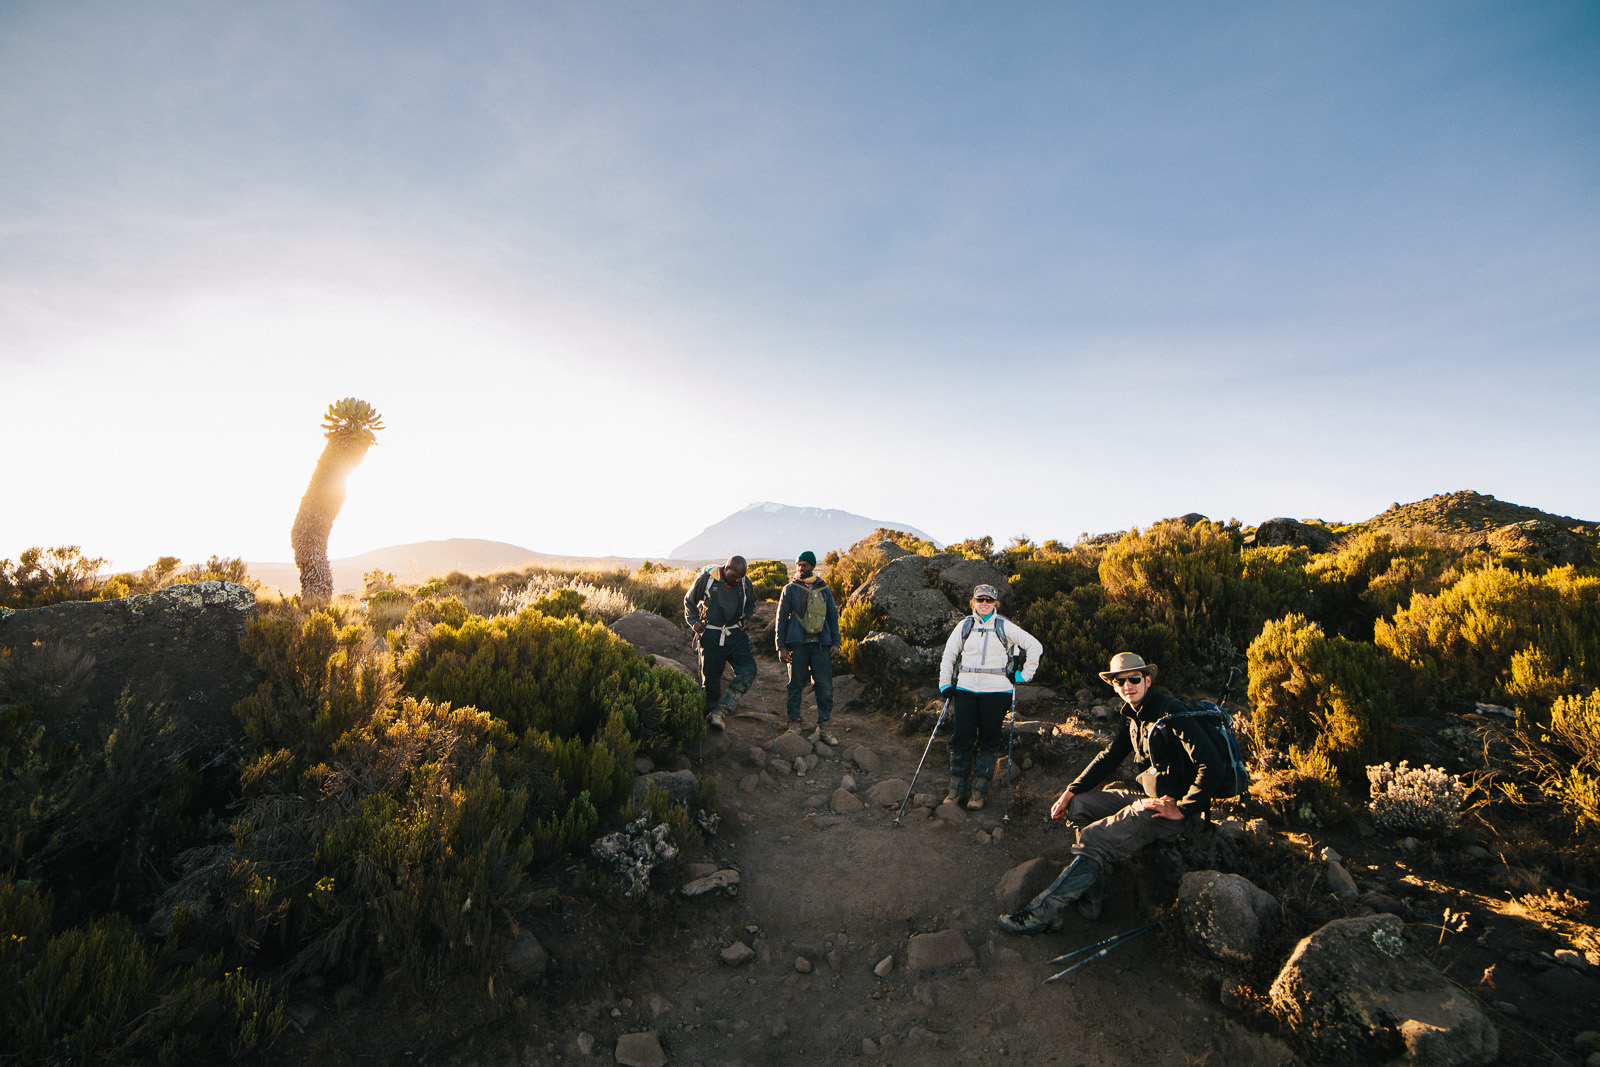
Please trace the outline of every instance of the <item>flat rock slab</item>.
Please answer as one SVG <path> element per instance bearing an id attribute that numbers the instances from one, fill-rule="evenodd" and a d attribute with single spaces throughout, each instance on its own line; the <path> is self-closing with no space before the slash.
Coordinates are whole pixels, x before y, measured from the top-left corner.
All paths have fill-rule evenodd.
<path id="1" fill-rule="evenodd" d="M 683 885 L 679 891 L 686 897 L 700 896 L 713 891 L 739 885 L 741 878 L 740 873 L 732 869 L 723 869 L 695 879 Z"/>
<path id="2" fill-rule="evenodd" d="M 736 967 L 749 963 L 756 955 L 755 951 L 748 945 L 741 941 L 732 944 L 721 951 L 720 956 L 725 964 Z"/>
<path id="3" fill-rule="evenodd" d="M 615 1062 L 626 1067 L 665 1067 L 667 1060 L 661 1045 L 659 1035 L 653 1031 L 624 1034 L 619 1036 L 615 1051 Z"/>
<path id="4" fill-rule="evenodd" d="M 928 971 L 958 965 L 966 965 L 976 962 L 976 956 L 964 936 L 958 930 L 948 929 L 931 933 L 912 936 L 908 941 L 907 952 L 907 965 L 913 971 Z"/>
<path id="5" fill-rule="evenodd" d="M 896 778 L 891 778 L 875 784 L 866 791 L 866 799 L 870 802 L 885 807 L 896 807 L 904 800 L 909 789 L 909 783 L 902 779 Z"/>

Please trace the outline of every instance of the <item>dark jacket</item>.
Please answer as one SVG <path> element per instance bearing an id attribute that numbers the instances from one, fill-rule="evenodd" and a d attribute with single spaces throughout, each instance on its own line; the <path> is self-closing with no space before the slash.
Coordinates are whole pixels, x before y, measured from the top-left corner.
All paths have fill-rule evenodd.
<path id="1" fill-rule="evenodd" d="M 723 567 L 708 567 L 697 576 L 684 598 L 684 619 L 691 627 L 697 623 L 719 627 L 746 623 L 751 619 L 758 601 L 751 581 L 747 576 L 734 586 L 729 586 L 721 577 Z"/>
<path id="2" fill-rule="evenodd" d="M 807 636 L 800 625 L 800 618 L 806 605 L 807 585 L 795 577 L 784 588 L 780 597 L 775 626 L 775 645 L 780 652 L 789 646 L 811 640 L 819 641 L 825 647 L 839 646 L 841 642 L 838 621 L 839 615 L 838 608 L 830 589 L 822 579 L 813 576 L 812 583 L 825 599 L 826 613 L 823 630 L 818 636 Z"/>
<path id="3" fill-rule="evenodd" d="M 1209 809 L 1211 800 L 1227 763 L 1207 733 L 1188 719 L 1176 719 L 1157 729 L 1155 724 L 1165 716 L 1188 710 L 1180 701 L 1165 692 L 1151 688 L 1137 709 L 1123 702 L 1121 728 L 1112 741 L 1085 769 L 1068 788 L 1074 795 L 1094 788 L 1108 778 L 1128 755 L 1133 754 L 1138 771 L 1155 770 L 1152 796 L 1172 796 L 1186 816 L 1203 816 Z"/>

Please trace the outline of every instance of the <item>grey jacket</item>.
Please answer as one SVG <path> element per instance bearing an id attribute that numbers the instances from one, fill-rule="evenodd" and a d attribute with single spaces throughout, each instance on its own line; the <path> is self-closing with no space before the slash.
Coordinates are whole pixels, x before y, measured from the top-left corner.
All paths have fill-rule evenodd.
<path id="1" fill-rule="evenodd" d="M 752 582 L 746 576 L 738 585 L 731 588 L 721 578 L 722 567 L 709 567 L 697 576 L 684 598 L 684 616 L 686 624 L 692 627 L 698 622 L 710 627 L 723 627 L 747 623 L 751 618 L 758 602 Z"/>

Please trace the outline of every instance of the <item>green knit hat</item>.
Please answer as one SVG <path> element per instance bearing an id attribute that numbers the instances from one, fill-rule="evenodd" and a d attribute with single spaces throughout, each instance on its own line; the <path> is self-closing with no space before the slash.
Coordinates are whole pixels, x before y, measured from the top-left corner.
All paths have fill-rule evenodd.
<path id="1" fill-rule="evenodd" d="M 815 554 L 809 550 L 804 550 L 797 557 L 797 563 L 809 563 L 814 566 L 817 562 Z"/>

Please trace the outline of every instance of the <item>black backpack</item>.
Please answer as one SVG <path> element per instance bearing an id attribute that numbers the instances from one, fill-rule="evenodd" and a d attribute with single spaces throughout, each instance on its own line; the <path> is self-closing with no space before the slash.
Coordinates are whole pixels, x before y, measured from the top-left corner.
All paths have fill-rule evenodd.
<path id="1" fill-rule="evenodd" d="M 1249 792 L 1250 776 L 1233 730 L 1231 714 L 1223 707 L 1209 700 L 1198 700 L 1187 705 L 1187 710 L 1162 717 L 1153 726 L 1158 729 L 1164 726 L 1175 730 L 1173 720 L 1186 719 L 1191 726 L 1198 726 L 1210 739 L 1224 762 L 1221 778 L 1222 786 L 1212 795 L 1212 799 L 1227 799 L 1244 795 Z"/>

